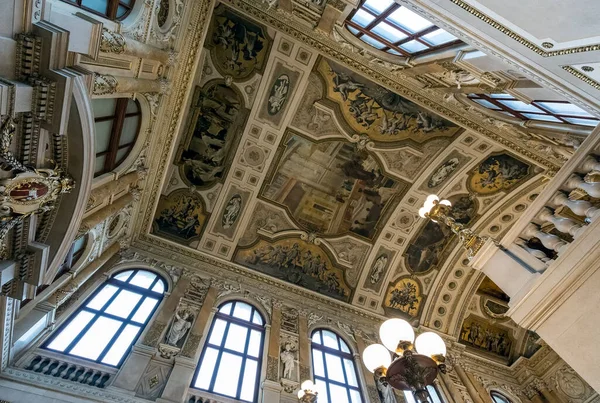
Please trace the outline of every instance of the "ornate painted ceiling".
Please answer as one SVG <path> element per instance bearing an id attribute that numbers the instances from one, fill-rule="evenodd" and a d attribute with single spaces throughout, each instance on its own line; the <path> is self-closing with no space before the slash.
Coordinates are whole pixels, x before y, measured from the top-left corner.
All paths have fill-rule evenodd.
<path id="1" fill-rule="evenodd" d="M 208 2 L 197 2 L 189 11 L 190 29 L 177 40 L 182 48 L 174 87 L 179 90 L 160 109 L 154 124 L 157 133 L 165 133 L 152 142 L 148 151 L 149 169 L 142 206 L 136 223 L 138 244 L 175 260 L 178 255 L 229 263 L 241 273 L 258 273 L 378 315 L 403 317 L 453 336 L 473 350 L 505 363 L 534 351 L 538 341 L 504 316 L 508 308 L 506 296 L 480 273 L 473 271 L 456 239 L 446 228 L 419 218 L 417 212 L 428 194 L 435 193 L 452 200 L 454 219 L 498 240 L 535 198 L 544 180 L 567 157 L 540 147 L 540 139 L 490 118 L 473 108 L 464 106 L 446 91 L 418 86 L 423 78 L 357 51 L 340 37 L 322 35 L 290 23 L 265 4 L 234 3 L 217 5 L 212 12 Z"/>

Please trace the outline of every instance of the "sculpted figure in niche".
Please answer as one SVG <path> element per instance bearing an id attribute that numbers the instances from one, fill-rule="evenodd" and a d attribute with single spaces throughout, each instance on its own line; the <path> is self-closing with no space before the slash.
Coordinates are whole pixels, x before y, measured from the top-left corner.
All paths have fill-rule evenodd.
<path id="1" fill-rule="evenodd" d="M 382 253 L 376 260 L 371 271 L 370 279 L 370 283 L 375 284 L 379 281 L 381 276 L 387 265 L 388 259 L 387 255 L 383 254 Z"/>
<path id="2" fill-rule="evenodd" d="M 283 366 L 283 378 L 292 379 L 295 363 L 295 354 L 296 350 L 292 343 L 286 342 L 280 354 L 280 358 Z"/>
<path id="3" fill-rule="evenodd" d="M 375 380 L 379 396 L 381 403 L 397 403 L 396 397 L 392 388 L 389 383 L 380 379 L 376 378 Z"/>
<path id="4" fill-rule="evenodd" d="M 176 311 L 174 320 L 172 324 L 166 339 L 167 344 L 172 346 L 179 347 L 180 342 L 182 341 L 190 328 L 191 328 L 193 319 L 193 314 L 191 311 L 184 309 L 185 310 Z"/>

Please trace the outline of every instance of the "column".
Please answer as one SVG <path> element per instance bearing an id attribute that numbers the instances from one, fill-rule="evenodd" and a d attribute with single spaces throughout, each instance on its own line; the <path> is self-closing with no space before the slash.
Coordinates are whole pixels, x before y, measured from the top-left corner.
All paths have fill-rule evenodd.
<path id="1" fill-rule="evenodd" d="M 123 209 L 133 201 L 133 196 L 131 193 L 127 193 L 127 194 L 118 199 L 113 203 L 104 207 L 96 212 L 87 217 L 83 220 L 79 230 L 80 233 L 87 233 L 98 224 L 104 221 L 109 217 Z"/>
<path id="2" fill-rule="evenodd" d="M 119 33 L 103 28 L 100 46 L 100 51 L 106 53 L 123 54 L 146 59 L 156 60 L 164 64 L 169 64 L 173 59 L 172 54 L 169 53 L 155 47 L 145 44 L 124 36 Z"/>
<path id="3" fill-rule="evenodd" d="M 88 200 L 88 210 L 98 205 L 103 201 L 110 197 L 111 195 L 118 194 L 125 190 L 139 180 L 139 175 L 138 171 L 134 171 L 92 190 Z"/>
<path id="4" fill-rule="evenodd" d="M 371 393 L 367 393 L 371 399 L 371 395 L 378 395 L 376 382 L 373 374 L 366 369 L 361 360 L 361 356 L 368 343 L 365 340 L 364 334 L 360 331 L 354 331 L 358 351 L 358 355 L 355 358 L 355 364 L 357 369 L 362 372 L 366 384 L 367 390 Z M 379 396 L 376 401 L 372 401 L 371 403 L 379 403 Z"/>
<path id="5" fill-rule="evenodd" d="M 280 345 L 281 313 L 282 304 L 278 301 L 274 301 L 271 319 L 271 324 L 268 341 L 266 378 L 262 385 L 263 389 L 263 403 L 279 403 L 281 394 L 282 387 L 279 383 L 279 363 Z M 300 332 L 299 343 L 302 343 L 302 335 Z"/>
<path id="6" fill-rule="evenodd" d="M 168 81 L 163 79 L 157 80 L 140 79 L 129 77 L 116 76 L 105 74 L 94 73 L 94 80 L 92 90 L 92 95 L 97 96 L 121 93 L 166 93 L 168 89 Z"/>
<path id="7" fill-rule="evenodd" d="M 175 364 L 160 399 L 155 400 L 159 403 L 179 403 L 183 401 L 187 393 L 189 385 L 191 384 L 194 373 L 200 354 L 200 347 L 204 332 L 207 325 L 212 319 L 216 310 L 214 307 L 217 297 L 217 290 L 212 286 L 208 291 L 204 300 L 202 307 L 186 341 L 182 348 L 180 355 L 175 358 Z"/>
<path id="8" fill-rule="evenodd" d="M 478 392 L 460 363 L 457 363 L 454 368 L 460 380 L 466 388 L 468 392 L 474 403 L 484 403 L 484 402 Z"/>
<path id="9" fill-rule="evenodd" d="M 301 383 L 311 378 L 310 361 L 311 354 L 310 347 L 310 336 L 308 332 L 308 316 L 309 312 L 305 310 L 300 310 L 298 318 L 299 351 L 300 380 Z"/>

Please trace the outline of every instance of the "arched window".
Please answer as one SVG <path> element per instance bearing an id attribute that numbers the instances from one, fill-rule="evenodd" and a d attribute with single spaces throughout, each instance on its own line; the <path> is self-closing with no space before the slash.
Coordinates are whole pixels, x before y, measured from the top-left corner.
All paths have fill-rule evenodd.
<path id="1" fill-rule="evenodd" d="M 600 122 L 597 118 L 580 108 L 566 101 L 542 100 L 535 100 L 528 104 L 519 100 L 508 94 L 502 93 L 497 94 L 469 94 L 468 98 L 486 108 L 509 116 L 523 120 L 533 120 L 589 126 L 595 126 Z"/>
<path id="2" fill-rule="evenodd" d="M 407 56 L 415 56 L 462 43 L 454 36 L 444 30 L 439 28 L 424 18 L 392 0 L 367 0 L 362 2 L 361 6 L 351 13 L 345 23 L 348 30 L 361 40 L 377 49 L 394 55 Z"/>
<path id="3" fill-rule="evenodd" d="M 244 302 L 236 301 L 226 303 L 220 307 L 214 318 L 193 382 L 192 387 L 247 402 L 256 402 L 258 395 L 258 384 L 262 358 L 264 334 L 264 319 L 256 308 Z"/>
<path id="4" fill-rule="evenodd" d="M 104 364 L 118 367 L 142 331 L 162 299 L 166 283 L 161 277 L 151 272 L 143 270 L 128 270 L 116 274 L 99 287 L 59 329 L 44 345 L 44 348 Z"/>
<path id="5" fill-rule="evenodd" d="M 353 355 L 345 341 L 341 339 L 338 335 L 329 330 L 322 329 L 313 331 L 312 338 L 312 358 L 314 379 L 321 392 L 319 395 L 319 403 L 361 403 L 363 402 Z"/>
<path id="6" fill-rule="evenodd" d="M 61 0 L 67 3 L 71 4 L 93 13 L 112 20 L 122 20 L 126 18 L 134 7 L 135 0 Z"/>
<path id="7" fill-rule="evenodd" d="M 490 393 L 491 397 L 494 402 L 495 403 L 512 403 L 512 401 L 508 398 L 499 392 L 493 391 L 491 392 Z"/>
<path id="8" fill-rule="evenodd" d="M 429 395 L 428 402 L 431 403 L 444 403 L 444 399 L 442 398 L 441 394 L 434 385 L 428 385 L 427 390 Z M 406 403 L 416 403 L 414 396 L 412 391 L 403 391 L 405 397 Z"/>
<path id="9" fill-rule="evenodd" d="M 96 177 L 112 171 L 122 163 L 132 150 L 137 138 L 139 132 L 141 121 L 141 110 L 138 102 L 128 98 L 99 98 L 92 100 L 95 119 L 95 125 L 96 137 L 95 142 L 96 152 L 95 175 Z"/>

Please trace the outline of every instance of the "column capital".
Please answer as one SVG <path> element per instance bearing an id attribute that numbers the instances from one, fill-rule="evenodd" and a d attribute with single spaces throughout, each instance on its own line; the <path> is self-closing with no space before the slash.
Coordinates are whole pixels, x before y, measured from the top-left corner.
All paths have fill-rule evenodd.
<path id="1" fill-rule="evenodd" d="M 125 53 L 126 49 L 126 40 L 123 35 L 113 31 L 103 28 L 100 46 L 100 52 L 120 54 Z"/>

